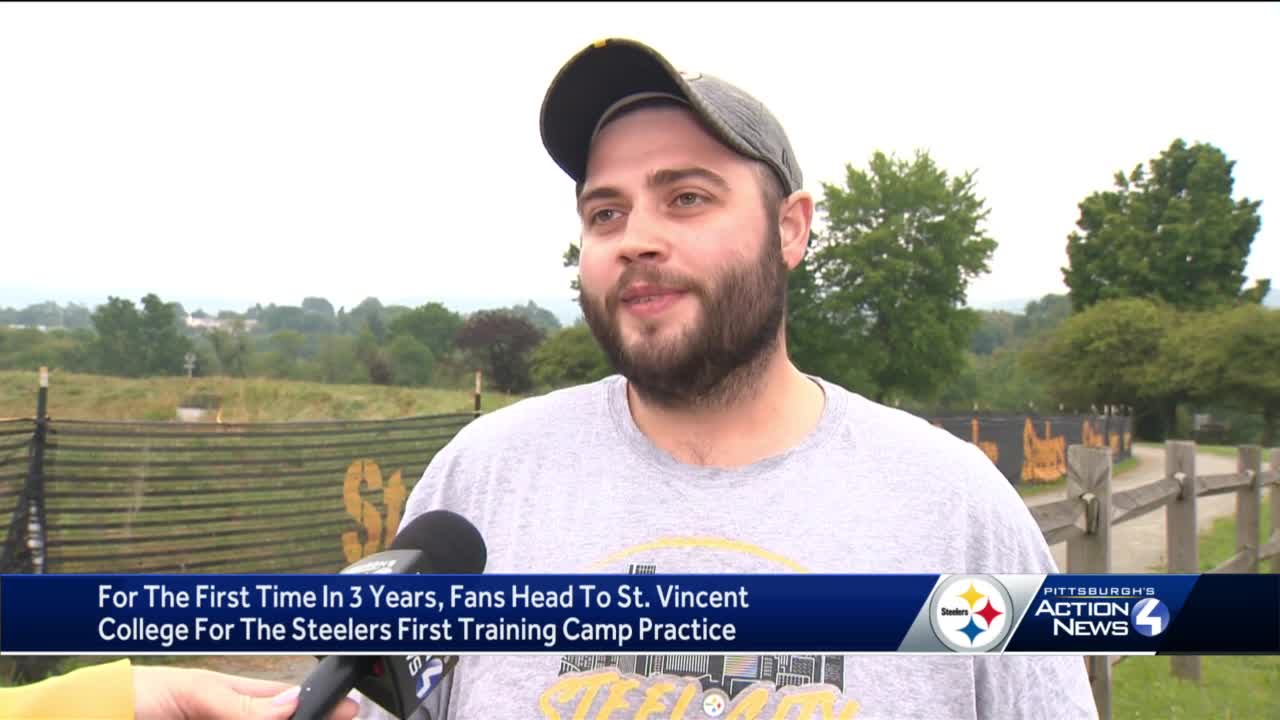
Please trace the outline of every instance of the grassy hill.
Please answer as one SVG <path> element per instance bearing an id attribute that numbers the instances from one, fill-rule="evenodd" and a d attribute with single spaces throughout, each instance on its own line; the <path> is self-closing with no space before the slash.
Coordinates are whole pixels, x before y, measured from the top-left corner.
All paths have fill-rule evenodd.
<path id="1" fill-rule="evenodd" d="M 333 419 L 383 419 L 408 416 L 471 411 L 474 403 L 471 391 L 430 388 L 413 388 L 364 385 L 338 385 L 273 379 L 214 377 L 208 378 L 162 377 L 131 379 L 51 371 L 48 414 L 53 418 L 119 420 L 175 420 L 178 403 L 188 395 L 215 395 L 221 398 L 222 422 L 266 422 Z M 38 374 L 30 371 L 0 371 L 0 418 L 34 416 L 36 404 Z M 516 401 L 520 397 L 488 392 L 482 395 L 482 411 L 491 411 Z"/>

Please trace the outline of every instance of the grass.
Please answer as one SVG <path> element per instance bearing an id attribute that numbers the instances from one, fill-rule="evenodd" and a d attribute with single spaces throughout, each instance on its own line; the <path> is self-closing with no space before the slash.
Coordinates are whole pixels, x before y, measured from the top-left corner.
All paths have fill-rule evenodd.
<path id="1" fill-rule="evenodd" d="M 1237 553 L 1234 515 L 1216 519 L 1211 529 L 1202 532 L 1199 545 L 1199 558 L 1201 572 L 1207 572 Z M 1260 511 L 1261 539 L 1269 538 L 1273 529 L 1271 525 L 1272 514 L 1270 503 L 1276 502 L 1274 487 L 1266 492 Z M 1164 572 L 1164 567 L 1159 567 L 1158 572 Z M 1280 664 L 1276 667 L 1280 671 Z"/>
<path id="2" fill-rule="evenodd" d="M 212 394 L 222 397 L 222 422 L 274 422 L 335 419 L 348 420 L 377 419 L 471 411 L 475 405 L 471 390 L 360 385 L 338 385 L 273 379 L 214 377 L 208 378 L 162 377 L 135 379 L 57 372 L 51 372 L 47 411 L 51 417 L 105 420 L 176 420 L 176 408 L 183 398 L 195 394 Z M 38 389 L 36 373 L 24 371 L 0 371 L 0 418 L 34 416 Z M 491 411 L 515 402 L 520 397 L 486 391 L 482 396 L 482 411 Z"/>
<path id="3" fill-rule="evenodd" d="M 1023 484 L 1016 486 L 1018 494 L 1025 498 L 1041 495 L 1052 491 L 1065 492 L 1066 479 L 1065 475 L 1054 481 L 1046 483 Z M 1113 465 L 1112 476 L 1117 477 L 1135 469 L 1140 466 L 1140 462 L 1136 456 L 1131 456 Z"/>
<path id="4" fill-rule="evenodd" d="M 1280 718 L 1280 656 L 1206 656 L 1202 658 L 1202 681 L 1198 684 L 1173 677 L 1169 657 L 1145 657 L 1133 656 L 1113 668 L 1113 717 L 1137 720 L 1175 718 Z M 1211 528 L 1201 534 L 1199 546 L 1201 569 L 1208 570 L 1224 561 L 1236 552 L 1234 517 L 1218 518 Z M 1274 488 L 1262 509 L 1262 537 L 1268 537 L 1270 532 L 1270 503 L 1278 501 Z"/>

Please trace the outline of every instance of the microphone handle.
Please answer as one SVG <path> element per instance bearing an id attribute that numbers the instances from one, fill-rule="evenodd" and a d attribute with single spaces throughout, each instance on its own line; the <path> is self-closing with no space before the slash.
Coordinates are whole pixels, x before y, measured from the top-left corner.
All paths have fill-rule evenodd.
<path id="1" fill-rule="evenodd" d="M 359 679 L 369 672 L 376 658 L 371 656 L 344 656 L 330 655 L 321 660 L 302 683 L 297 706 L 290 720 L 324 720 L 330 712 L 355 686 Z"/>

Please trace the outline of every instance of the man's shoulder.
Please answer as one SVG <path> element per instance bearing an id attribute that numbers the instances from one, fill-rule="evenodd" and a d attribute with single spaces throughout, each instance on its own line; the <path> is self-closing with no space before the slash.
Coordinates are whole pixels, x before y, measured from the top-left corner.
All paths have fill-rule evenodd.
<path id="1" fill-rule="evenodd" d="M 869 442 L 884 450 L 948 456 L 962 455 L 971 457 L 975 451 L 982 455 L 975 446 L 925 417 L 875 401 L 841 386 L 824 380 L 824 386 L 831 392 L 843 394 L 845 408 L 840 429 L 849 437 L 864 443 Z"/>

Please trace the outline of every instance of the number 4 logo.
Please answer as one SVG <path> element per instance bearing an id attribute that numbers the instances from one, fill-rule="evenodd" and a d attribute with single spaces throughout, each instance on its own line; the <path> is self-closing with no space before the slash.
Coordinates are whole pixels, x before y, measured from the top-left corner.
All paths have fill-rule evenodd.
<path id="1" fill-rule="evenodd" d="M 1134 606 L 1132 612 L 1132 624 L 1137 632 L 1147 637 L 1152 637 L 1160 634 L 1167 629 L 1169 618 L 1168 608 L 1158 599 L 1149 597 L 1139 600 Z"/>

